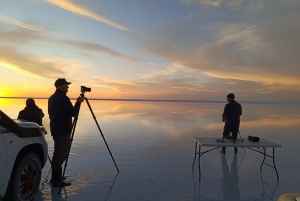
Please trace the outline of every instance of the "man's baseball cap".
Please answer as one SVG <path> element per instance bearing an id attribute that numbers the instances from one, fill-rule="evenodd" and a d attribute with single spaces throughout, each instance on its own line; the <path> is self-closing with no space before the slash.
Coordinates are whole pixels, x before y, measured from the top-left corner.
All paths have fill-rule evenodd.
<path id="1" fill-rule="evenodd" d="M 56 88 L 57 87 L 60 86 L 63 84 L 69 84 L 67 85 L 71 84 L 71 82 L 67 82 L 65 78 L 60 78 L 56 80 L 54 84 Z"/>
<path id="2" fill-rule="evenodd" d="M 26 105 L 34 105 L 35 103 L 34 99 L 30 98 L 29 97 L 26 101 Z"/>

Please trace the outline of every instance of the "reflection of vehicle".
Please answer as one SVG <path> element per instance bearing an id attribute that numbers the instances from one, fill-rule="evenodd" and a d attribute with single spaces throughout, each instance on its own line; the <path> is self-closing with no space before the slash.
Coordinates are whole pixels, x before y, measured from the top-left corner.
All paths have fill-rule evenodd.
<path id="1" fill-rule="evenodd" d="M 35 123 L 11 119 L 4 113 L 0 109 L 0 184 L 0 199 L 7 200 L 31 200 L 35 195 L 39 187 L 42 169 L 45 165 L 47 161 L 48 150 L 48 146 L 44 136 L 46 132 L 44 128 Z"/>

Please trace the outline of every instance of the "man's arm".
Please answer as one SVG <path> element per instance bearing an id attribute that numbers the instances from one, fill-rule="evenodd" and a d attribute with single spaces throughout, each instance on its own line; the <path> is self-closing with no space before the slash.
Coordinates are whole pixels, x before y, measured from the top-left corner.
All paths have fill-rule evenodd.
<path id="1" fill-rule="evenodd" d="M 222 117 L 222 121 L 225 122 L 227 118 L 228 112 L 228 105 L 226 104 L 224 108 L 224 111 Z"/>
<path id="2" fill-rule="evenodd" d="M 67 115 L 71 117 L 75 117 L 79 110 L 80 104 L 79 102 L 76 102 L 74 106 L 72 104 L 70 100 L 67 96 L 64 96 L 59 103 L 62 109 Z"/>
<path id="3" fill-rule="evenodd" d="M 242 106 L 240 104 L 240 116 L 242 116 Z"/>

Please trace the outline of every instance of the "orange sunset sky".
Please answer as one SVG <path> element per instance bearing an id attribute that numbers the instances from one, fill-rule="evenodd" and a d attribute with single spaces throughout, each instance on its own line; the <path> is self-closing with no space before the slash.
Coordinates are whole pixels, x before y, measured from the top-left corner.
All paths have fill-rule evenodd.
<path id="1" fill-rule="evenodd" d="M 92 87 L 92 92 L 86 95 L 91 98 L 175 99 L 198 100 L 225 100 L 226 95 L 232 92 L 236 94 L 237 100 L 262 101 L 300 101 L 300 11 L 300 0 L 146 0 L 100 0 L 1 0 L 0 12 L 0 96 L 27 97 L 49 97 L 54 91 L 54 81 L 58 78 L 65 78 L 71 82 L 68 97 L 77 97 L 80 93 L 80 85 Z"/>

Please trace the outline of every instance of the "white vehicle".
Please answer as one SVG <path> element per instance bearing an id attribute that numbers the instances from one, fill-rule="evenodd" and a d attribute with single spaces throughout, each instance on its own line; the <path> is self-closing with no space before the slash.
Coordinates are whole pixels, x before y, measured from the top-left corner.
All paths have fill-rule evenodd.
<path id="1" fill-rule="evenodd" d="M 47 161 L 48 149 L 48 145 L 44 136 L 46 132 L 44 128 L 35 123 L 18 120 L 13 120 L 0 110 L 0 199 L 7 200 L 23 201 L 24 200 L 32 200 L 36 194 L 40 184 L 42 169 L 45 165 Z"/>

